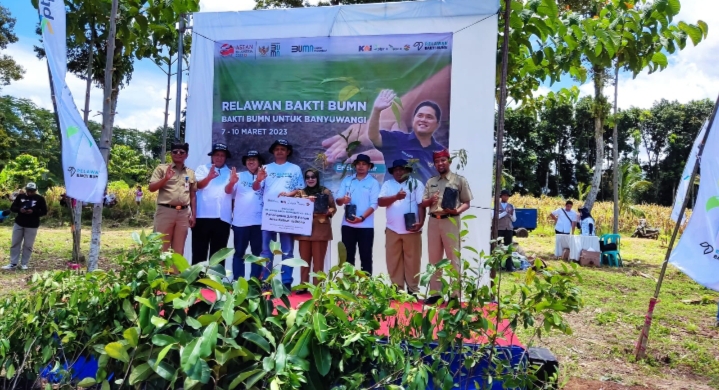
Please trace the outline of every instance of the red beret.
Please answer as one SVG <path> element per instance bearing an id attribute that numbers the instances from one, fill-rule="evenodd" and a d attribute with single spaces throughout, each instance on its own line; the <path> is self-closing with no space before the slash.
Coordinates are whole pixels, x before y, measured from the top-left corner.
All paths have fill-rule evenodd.
<path id="1" fill-rule="evenodd" d="M 446 149 L 436 152 L 433 153 L 433 160 L 435 160 L 442 157 L 450 158 L 450 154 L 448 150 Z"/>

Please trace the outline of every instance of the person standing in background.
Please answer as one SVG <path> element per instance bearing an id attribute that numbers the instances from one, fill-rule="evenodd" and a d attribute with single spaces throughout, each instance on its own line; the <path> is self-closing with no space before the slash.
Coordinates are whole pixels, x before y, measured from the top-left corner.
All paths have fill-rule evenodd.
<path id="1" fill-rule="evenodd" d="M 272 144 L 269 151 L 274 157 L 276 161 L 260 169 L 252 187 L 256 191 L 263 190 L 263 202 L 266 203 L 268 198 L 287 197 L 293 197 L 305 186 L 302 178 L 302 172 L 299 166 L 288 161 L 293 152 L 293 146 L 287 141 L 281 138 Z M 262 230 L 262 248 L 261 257 L 269 259 L 266 265 L 271 270 L 273 266 L 274 255 L 270 248 L 270 242 L 276 240 L 278 235 L 282 253 L 282 260 L 293 258 L 294 246 L 293 235 L 288 233 L 268 231 Z M 281 267 L 282 282 L 287 289 L 291 291 L 293 279 L 293 268 L 288 266 Z"/>
<path id="2" fill-rule="evenodd" d="M 184 164 L 189 152 L 189 144 L 173 143 L 171 147 L 172 164 L 161 164 L 156 167 L 151 177 L 149 187 L 149 192 L 158 192 L 157 205 L 154 222 L 154 230 L 165 235 L 163 239 L 164 243 L 162 248 L 163 252 L 172 247 L 174 252 L 183 255 L 188 231 L 195 223 L 196 201 L 196 193 L 197 185 L 194 171 Z"/>
<path id="3" fill-rule="evenodd" d="M 196 264 L 206 261 L 208 257 L 208 248 L 210 257 L 221 249 L 226 248 L 228 243 L 232 218 L 232 196 L 224 191 L 230 179 L 230 170 L 225 161 L 232 157 L 226 145 L 221 143 L 215 143 L 207 156 L 211 156 L 211 163 L 201 165 L 196 169 L 197 187 L 197 208 L 195 225 L 192 229 L 192 263 Z"/>
<path id="4" fill-rule="evenodd" d="M 573 206 L 573 201 L 567 201 L 564 208 L 560 208 L 556 210 L 549 215 L 550 218 L 555 221 L 555 234 L 574 234 L 577 225 L 578 217 L 576 213 L 572 210 Z"/>
<path id="5" fill-rule="evenodd" d="M 424 185 L 416 179 L 410 177 L 412 169 L 406 160 L 400 159 L 394 161 L 389 171 L 394 178 L 384 182 L 381 188 L 378 201 L 379 207 L 387 207 L 386 248 L 386 259 L 388 272 L 391 280 L 399 289 L 404 289 L 406 284 L 407 293 L 415 296 L 419 291 L 419 277 L 421 265 L 422 249 L 422 240 L 421 229 L 424 223 L 426 208 L 420 206 L 424 189 Z M 407 227 L 406 214 L 414 214 L 415 222 L 411 227 Z"/>
<path id="6" fill-rule="evenodd" d="M 139 206 L 141 202 L 143 197 L 143 194 L 142 187 L 139 185 L 138 184 L 135 193 L 135 201 L 138 206 Z"/>
<path id="7" fill-rule="evenodd" d="M 513 243 L 514 231 L 513 224 L 516 220 L 515 207 L 507 202 L 510 196 L 509 190 L 503 189 L 500 194 L 500 199 L 498 225 L 498 237 L 502 237 L 504 246 L 509 246 Z M 504 269 L 510 272 L 514 270 L 514 266 L 511 256 L 506 261 Z"/>
<path id="8" fill-rule="evenodd" d="M 595 222 L 588 208 L 584 207 L 579 209 L 580 215 L 580 229 L 581 235 L 588 236 L 596 236 Z"/>
<path id="9" fill-rule="evenodd" d="M 315 273 L 324 271 L 324 262 L 329 242 L 333 239 L 331 222 L 330 218 L 335 214 L 336 210 L 335 202 L 331 191 L 320 184 L 320 174 L 318 169 L 310 168 L 305 171 L 304 176 L 306 185 L 304 189 L 299 192 L 298 196 L 312 200 L 316 206 L 321 203 L 327 206 L 327 209 L 318 211 L 316 207 L 313 216 L 311 236 L 296 235 L 295 237 L 299 242 L 299 247 L 300 257 L 308 263 L 308 267 L 303 267 L 300 269 L 301 277 L 301 283 L 309 283 L 310 267 Z M 298 291 L 298 294 L 308 293 L 306 289 Z M 315 277 L 312 283 L 316 286 L 318 282 Z M 321 202 L 317 199 L 324 198 Z"/>
<path id="10" fill-rule="evenodd" d="M 447 149 L 433 154 L 434 165 L 438 175 L 429 179 L 425 187 L 423 198 L 422 207 L 429 207 L 428 238 L 428 255 L 430 264 L 437 264 L 445 257 L 451 261 L 455 269 L 461 272 L 461 267 L 457 253 L 460 249 L 460 215 L 469 209 L 473 196 L 467 181 L 463 176 L 450 172 L 450 155 Z M 430 279 L 430 289 L 435 294 L 425 299 L 425 304 L 434 304 L 441 298 L 440 293 L 442 285 L 439 271 Z M 451 195 L 455 200 L 443 199 Z M 453 217 L 455 221 L 448 219 Z"/>
<path id="11" fill-rule="evenodd" d="M 233 276 L 235 280 L 245 277 L 245 263 L 244 258 L 248 245 L 254 256 L 260 257 L 262 250 L 262 232 L 261 228 L 263 203 L 262 190 L 256 190 L 252 188 L 259 171 L 264 164 L 264 160 L 258 151 L 250 149 L 242 159 L 242 164 L 248 169 L 238 174 L 235 168 L 232 168 L 229 182 L 225 188 L 226 194 L 231 194 L 233 201 L 233 213 L 232 226 L 235 252 L 233 259 Z M 260 278 L 264 265 L 251 263 L 250 277 Z"/>
<path id="12" fill-rule="evenodd" d="M 10 210 L 18 214 L 16 218 L 12 233 L 12 241 L 10 251 L 10 264 L 1 268 L 5 270 L 12 270 L 17 269 L 18 264 L 22 270 L 27 270 L 32 251 L 40 223 L 40 218 L 48 213 L 45 198 L 37 193 L 37 187 L 35 183 L 30 182 L 25 186 L 26 193 L 21 193 L 17 195 L 11 206 Z"/>
<path id="13" fill-rule="evenodd" d="M 380 189 L 379 182 L 368 173 L 375 166 L 371 162 L 370 157 L 364 154 L 359 154 L 353 163 L 355 174 L 345 177 L 340 184 L 336 197 L 337 206 L 345 206 L 345 216 L 341 227 L 342 240 L 347 252 L 347 261 L 354 265 L 358 246 L 362 271 L 372 274 L 373 266 L 372 254 L 374 235 L 374 213 L 377 208 Z"/>

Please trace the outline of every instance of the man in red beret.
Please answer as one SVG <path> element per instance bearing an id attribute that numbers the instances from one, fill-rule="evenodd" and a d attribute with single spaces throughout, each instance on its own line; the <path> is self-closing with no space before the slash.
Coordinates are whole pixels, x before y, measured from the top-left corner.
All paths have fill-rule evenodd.
<path id="1" fill-rule="evenodd" d="M 446 256 L 457 270 L 460 270 L 459 258 L 455 252 L 460 250 L 460 244 L 457 240 L 460 236 L 460 215 L 469 209 L 473 197 L 467 181 L 463 176 L 451 172 L 450 167 L 451 161 L 449 151 L 445 150 L 433 153 L 434 165 L 439 174 L 429 179 L 426 184 L 421 207 L 429 207 L 428 238 L 428 255 L 430 264 L 436 264 Z M 435 304 L 440 297 L 441 286 L 440 272 L 432 276 L 430 283 L 431 296 L 425 300 L 425 304 Z"/>

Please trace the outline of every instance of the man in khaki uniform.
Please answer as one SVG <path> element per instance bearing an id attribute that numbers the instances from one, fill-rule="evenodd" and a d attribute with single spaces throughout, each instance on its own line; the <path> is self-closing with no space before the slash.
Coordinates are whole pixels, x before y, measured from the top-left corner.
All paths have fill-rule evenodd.
<path id="1" fill-rule="evenodd" d="M 155 231 L 165 235 L 162 251 L 166 251 L 170 246 L 176 254 L 184 254 L 185 243 L 189 227 L 194 227 L 196 207 L 196 195 L 197 185 L 194 171 L 183 164 L 189 153 L 189 144 L 171 144 L 172 164 L 161 164 L 154 170 L 150 180 L 149 191 L 154 192 L 159 191 L 157 198 L 157 209 L 155 214 L 154 225 Z"/>
<path id="2" fill-rule="evenodd" d="M 440 174 L 429 179 L 425 187 L 421 207 L 429 207 L 428 238 L 428 255 L 430 264 L 435 264 L 441 261 L 445 257 L 451 261 L 456 270 L 460 270 L 459 256 L 454 252 L 460 250 L 460 244 L 457 240 L 460 236 L 460 215 L 469 209 L 470 203 L 473 197 L 467 181 L 464 177 L 450 172 L 450 155 L 447 149 L 433 153 L 435 170 Z M 451 188 L 455 194 L 455 202 L 451 205 L 443 204 L 443 199 L 446 188 Z M 430 281 L 430 289 L 438 293 L 441 289 L 442 285 L 437 272 Z M 441 296 L 433 295 L 425 300 L 425 304 L 434 304 Z M 455 218 L 454 223 L 450 218 Z"/>

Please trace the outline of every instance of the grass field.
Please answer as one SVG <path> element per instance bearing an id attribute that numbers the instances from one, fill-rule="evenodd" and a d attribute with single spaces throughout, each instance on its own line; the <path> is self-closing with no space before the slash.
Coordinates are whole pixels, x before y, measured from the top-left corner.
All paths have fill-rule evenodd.
<path id="1" fill-rule="evenodd" d="M 533 344 L 548 347 L 560 359 L 562 380 L 568 389 L 613 389 L 636 388 L 678 389 L 702 389 L 719 388 L 719 328 L 713 327 L 719 295 L 701 287 L 670 266 L 664 284 L 656 310 L 648 347 L 649 360 L 638 363 L 633 362 L 633 351 L 655 283 L 665 251 L 661 241 L 624 238 L 621 249 L 625 267 L 620 269 L 582 268 L 582 288 L 586 305 L 582 312 L 568 316 L 574 332 L 571 336 L 553 335 Z M 70 257 L 71 241 L 68 229 L 40 229 L 29 271 L 0 272 L 0 295 L 22 291 L 33 271 L 63 268 Z M 101 269 L 111 266 L 113 257 L 133 244 L 130 235 L 132 229 L 107 229 L 102 238 Z M 536 231 L 530 238 L 518 239 L 528 253 L 533 253 L 557 266 L 559 261 L 553 260 L 553 237 Z M 11 231 L 8 225 L 0 228 L 0 256 L 3 263 L 7 263 Z M 87 253 L 89 246 L 89 234 L 84 234 L 83 250 Z M 503 276 L 510 280 L 523 275 L 518 273 Z M 527 341 L 527 336 L 520 333 L 520 339 Z"/>

